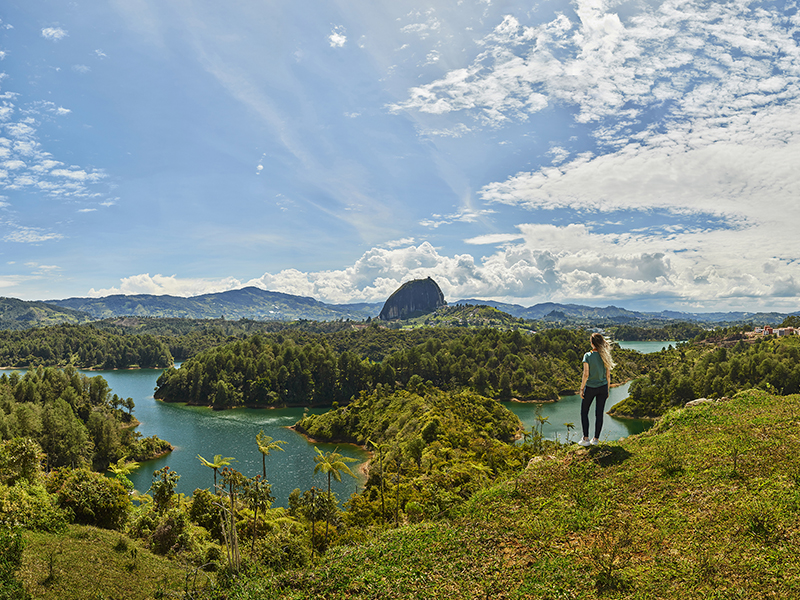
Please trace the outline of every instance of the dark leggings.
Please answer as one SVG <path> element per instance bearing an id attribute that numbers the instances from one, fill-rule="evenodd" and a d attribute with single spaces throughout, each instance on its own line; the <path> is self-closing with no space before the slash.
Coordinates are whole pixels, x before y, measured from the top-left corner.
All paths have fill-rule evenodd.
<path id="1" fill-rule="evenodd" d="M 608 397 L 608 384 L 600 387 L 585 387 L 584 393 L 581 406 L 581 424 L 584 437 L 588 437 L 589 427 L 589 410 L 593 400 L 596 400 L 595 409 L 595 438 L 599 438 L 602 428 L 605 404 Z"/>

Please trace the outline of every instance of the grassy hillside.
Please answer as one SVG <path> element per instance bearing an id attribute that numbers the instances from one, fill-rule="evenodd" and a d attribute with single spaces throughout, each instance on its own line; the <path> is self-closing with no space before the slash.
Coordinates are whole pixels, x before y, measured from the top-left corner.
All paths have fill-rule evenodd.
<path id="1" fill-rule="evenodd" d="M 74 324 L 86 323 L 92 319 L 86 312 L 37 301 L 33 302 L 10 298 L 0 298 L 0 330 L 22 330 L 31 328 L 65 323 Z"/>
<path id="2" fill-rule="evenodd" d="M 575 447 L 531 461 L 519 478 L 480 491 L 462 506 L 454 521 L 426 522 L 383 533 L 364 545 L 332 548 L 316 568 L 252 579 L 237 597 L 250 598 L 517 598 L 581 599 L 586 598 L 790 598 L 800 596 L 800 559 L 796 551 L 800 537 L 800 439 L 798 435 L 800 396 L 776 397 L 760 391 L 745 391 L 730 400 L 670 412 L 649 432 L 620 442 L 587 449 Z"/>
<path id="3" fill-rule="evenodd" d="M 462 327 L 479 328 L 488 327 L 502 330 L 531 329 L 531 324 L 520 318 L 514 317 L 493 307 L 486 305 L 453 305 L 441 307 L 432 313 L 414 318 L 402 321 L 403 327 Z"/>
<path id="4" fill-rule="evenodd" d="M 22 566 L 16 576 L 34 600 L 81 600 L 105 598 L 132 600 L 152 598 L 163 592 L 167 598 L 184 588 L 187 571 L 180 563 L 154 555 L 120 533 L 92 527 L 73 525 L 63 534 L 26 532 Z M 205 583 L 205 575 L 199 574 L 198 587 Z"/>
<path id="5" fill-rule="evenodd" d="M 365 529 L 354 544 L 333 547 L 310 567 L 280 572 L 252 571 L 221 587 L 200 589 L 185 595 L 182 586 L 193 570 L 153 556 L 119 533 L 70 526 L 66 534 L 27 533 L 23 564 L 17 575 L 34 598 L 146 598 L 166 589 L 182 591 L 160 597 L 263 599 L 471 598 L 546 599 L 641 598 L 794 598 L 800 596 L 800 434 L 800 395 L 778 397 L 756 390 L 740 392 L 734 398 L 671 411 L 652 430 L 621 442 L 585 449 L 574 446 L 532 460 L 519 476 L 484 488 L 449 513 L 452 519 L 428 520 L 382 531 Z"/>
<path id="6" fill-rule="evenodd" d="M 360 321 L 377 315 L 381 307 L 377 304 L 359 304 L 331 305 L 320 302 L 312 298 L 267 291 L 252 287 L 202 295 L 187 298 L 164 295 L 141 294 L 137 295 L 115 295 L 98 298 L 72 298 L 50 301 L 51 304 L 87 312 L 95 319 L 103 319 L 127 316 L 202 319 L 225 319 L 232 320 L 245 319 L 290 321 L 296 319 L 312 319 L 322 321 L 348 319 Z"/>

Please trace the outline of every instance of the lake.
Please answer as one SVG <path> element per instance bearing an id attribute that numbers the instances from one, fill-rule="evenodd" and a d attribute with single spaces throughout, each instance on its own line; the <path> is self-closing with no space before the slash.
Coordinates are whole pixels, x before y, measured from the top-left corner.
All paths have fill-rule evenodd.
<path id="1" fill-rule="evenodd" d="M 255 442 L 256 434 L 261 430 L 275 439 L 287 441 L 284 452 L 272 452 L 267 458 L 267 478 L 271 484 L 276 506 L 285 506 L 292 489 L 327 488 L 327 479 L 322 474 L 313 475 L 315 445 L 288 428 L 303 415 L 303 408 L 267 409 L 238 409 L 222 411 L 157 401 L 153 397 L 156 381 L 162 370 L 143 369 L 139 370 L 80 371 L 90 377 L 100 375 L 107 380 L 114 393 L 124 398 L 132 397 L 135 403 L 134 414 L 141 424 L 137 430 L 145 437 L 155 435 L 170 442 L 176 450 L 161 458 L 144 463 L 130 478 L 139 492 L 146 492 L 151 485 L 153 472 L 167 465 L 181 476 L 176 491 L 190 496 L 196 488 L 210 488 L 213 484 L 213 470 L 201 465 L 198 454 L 209 460 L 218 454 L 236 459 L 231 466 L 249 477 L 262 472 L 262 457 Z M 571 422 L 576 425 L 569 438 L 576 441 L 580 433 L 580 396 L 566 396 L 554 403 L 504 403 L 506 407 L 519 416 L 527 430 L 536 422 L 537 407 L 548 420 L 542 433 L 546 439 L 566 440 L 568 433 L 564 423 Z M 368 453 L 354 445 L 315 444 L 323 452 L 338 449 L 340 453 L 360 461 L 349 465 L 359 478 L 344 476 L 341 483 L 334 481 L 332 487 L 342 502 L 364 485 L 364 478 L 356 468 L 368 458 Z M 615 419 L 605 415 L 602 440 L 614 440 L 643 431 L 652 424 L 647 421 Z M 611 389 L 607 409 L 627 397 L 628 384 Z M 325 412 L 323 408 L 311 412 Z M 593 425 L 593 412 L 589 420 Z"/>
<path id="2" fill-rule="evenodd" d="M 503 404 L 517 415 L 528 430 L 537 425 L 537 413 L 547 420 L 542 429 L 543 437 L 550 440 L 577 441 L 581 435 L 580 415 L 581 399 L 579 395 L 563 396 L 559 401 L 548 403 L 531 403 L 509 402 Z M 602 432 L 600 437 L 601 441 L 614 441 L 644 431 L 652 426 L 652 422 L 647 420 L 614 418 L 606 414 L 604 418 Z M 606 403 L 606 411 L 619 402 L 627 398 L 630 383 L 609 389 L 609 397 Z M 594 406 L 590 410 L 590 438 L 594 432 Z M 564 423 L 573 423 L 574 427 L 570 432 Z"/>
<path id="3" fill-rule="evenodd" d="M 315 445 L 286 427 L 294 424 L 303 414 L 303 408 L 275 409 L 239 409 L 224 411 L 161 402 L 154 399 L 155 382 L 163 370 L 144 369 L 140 370 L 79 371 L 88 377 L 101 376 L 107 380 L 114 393 L 124 398 L 131 397 L 135 403 L 134 416 L 142 423 L 137 430 L 145 437 L 155 435 L 170 442 L 176 449 L 164 457 L 144 463 L 129 477 L 138 491 L 146 493 L 152 482 L 153 472 L 167 465 L 181 476 L 176 490 L 189 496 L 197 488 L 212 488 L 214 471 L 199 464 L 198 454 L 211 461 L 216 454 L 237 459 L 230 465 L 248 477 L 262 473 L 262 454 L 258 451 L 255 439 L 260 429 L 275 439 L 287 441 L 283 452 L 276 451 L 267 456 L 267 478 L 272 486 L 272 494 L 276 499 L 274 506 L 287 506 L 288 497 L 293 489 L 327 488 L 327 477 L 321 474 L 314 475 Z M 358 461 L 349 465 L 359 479 L 343 475 L 341 483 L 333 481 L 332 487 L 342 502 L 363 487 L 364 479 L 356 468 L 368 458 L 368 453 L 353 445 L 315 444 L 323 452 L 339 448 L 339 452 Z"/>
<path id="4" fill-rule="evenodd" d="M 673 347 L 682 342 L 676 341 L 616 341 L 621 348 L 634 350 L 645 354 L 659 352 L 663 349 L 668 348 L 671 344 Z"/>

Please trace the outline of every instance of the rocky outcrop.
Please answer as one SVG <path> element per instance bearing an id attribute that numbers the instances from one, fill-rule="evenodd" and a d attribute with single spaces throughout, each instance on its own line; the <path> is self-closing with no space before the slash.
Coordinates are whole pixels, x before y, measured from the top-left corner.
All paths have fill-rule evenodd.
<path id="1" fill-rule="evenodd" d="M 432 312 L 438 308 L 447 304 L 443 294 L 437 283 L 429 277 L 425 279 L 413 280 L 405 283 L 390 296 L 384 305 L 379 316 L 380 320 L 389 320 L 401 318 L 408 318 Z"/>

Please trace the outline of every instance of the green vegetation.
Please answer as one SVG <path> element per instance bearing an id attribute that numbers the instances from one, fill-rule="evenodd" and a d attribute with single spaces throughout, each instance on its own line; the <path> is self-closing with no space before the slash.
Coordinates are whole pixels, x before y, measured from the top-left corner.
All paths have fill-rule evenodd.
<path id="1" fill-rule="evenodd" d="M 198 458 L 213 471 L 214 487 L 187 497 L 174 493 L 180 475 L 167 467 L 155 472 L 148 496 L 130 496 L 125 475 L 140 440 L 133 432 L 132 404 L 111 395 L 103 379 L 45 367 L 0 379 L 0 598 L 169 597 L 216 599 L 427 597 L 583 598 L 796 597 L 800 589 L 800 569 L 795 550 L 800 534 L 800 444 L 796 432 L 800 403 L 800 338 L 746 338 L 738 328 L 701 334 L 693 344 L 649 355 L 615 350 L 615 381 L 640 376 L 631 386 L 631 402 L 664 415 L 651 431 L 622 442 L 584 449 L 542 440 L 539 431 L 522 431 L 518 419 L 495 400 L 542 389 L 551 394 L 577 386 L 587 333 L 553 329 L 536 334 L 488 329 L 441 328 L 403 332 L 371 327 L 323 333 L 297 330 L 247 336 L 204 351 L 161 379 L 183 391 L 210 389 L 221 407 L 240 405 L 260 393 L 267 402 L 335 402 L 325 415 L 306 415 L 295 427 L 320 441 L 360 443 L 373 451 L 364 489 L 343 502 L 329 489 L 293 490 L 286 509 L 273 507 L 265 459 L 282 444 L 262 434 L 253 437 L 264 459 L 261 474 L 247 478 L 232 467 L 233 457 Z M 336 452 L 322 453 L 307 467 L 339 478 L 350 469 Z M 724 400 L 682 409 L 672 408 L 700 395 Z M 88 470 L 89 466 L 113 472 L 113 478 Z"/>
<path id="2" fill-rule="evenodd" d="M 508 330 L 519 329 L 525 331 L 532 332 L 534 324 L 521 318 L 514 317 L 493 307 L 482 305 L 460 304 L 441 307 L 430 313 L 390 324 L 390 326 L 398 326 L 404 328 L 435 327 L 443 327 L 494 328 L 502 330 Z"/>
<path id="3" fill-rule="evenodd" d="M 334 547 L 313 568 L 251 578 L 237 593 L 239 598 L 420 598 L 664 598 L 791 598 L 800 594 L 800 570 L 796 552 L 800 506 L 796 417 L 800 409 L 800 396 L 778 398 L 752 390 L 724 403 L 673 412 L 651 431 L 618 444 L 606 444 L 588 450 L 569 448 L 531 463 L 518 478 L 488 485 L 452 512 L 452 519 L 427 521 L 376 535 L 365 544 Z"/>
<path id="4" fill-rule="evenodd" d="M 703 334 L 705 329 L 696 323 L 678 322 L 674 322 L 655 327 L 646 327 L 628 324 L 613 326 L 608 329 L 614 340 L 627 341 L 669 341 L 674 340 L 681 341 L 693 339 L 697 336 Z"/>
<path id="5" fill-rule="evenodd" d="M 116 532 L 70 525 L 62 534 L 26 532 L 21 567 L 13 575 L 35 598 L 148 597 L 158 590 L 186 598 L 259 600 L 321 598 L 354 600 L 380 597 L 405 598 L 608 598 L 791 598 L 800 595 L 800 563 L 795 550 L 800 532 L 800 468 L 796 420 L 800 410 L 800 395 L 779 397 L 753 389 L 725 401 L 670 411 L 651 431 L 623 441 L 587 449 L 549 447 L 546 453 L 515 469 L 513 475 L 492 479 L 452 505 L 446 514 L 418 520 L 412 507 L 399 513 L 401 526 L 361 526 L 357 538 L 342 531 L 359 519 L 356 505 L 331 523 L 331 542 L 326 552 L 313 560 L 296 545 L 303 527 L 299 518 L 322 526 L 324 493 L 314 496 L 316 521 L 308 521 L 310 494 L 296 494 L 288 511 L 272 508 L 264 527 L 267 545 L 259 538 L 253 560 L 243 549 L 239 574 L 232 578 L 225 569 L 210 573 L 181 561 L 161 559 L 142 542 Z M 199 507 L 228 502 L 202 489 L 190 503 L 176 495 L 168 509 L 202 513 Z M 201 555 L 226 564 L 225 549 L 209 542 Z M 212 532 L 211 518 L 208 529 L 187 523 L 188 530 Z M 393 511 L 393 488 L 386 491 L 388 508 Z M 245 519 L 238 530 L 243 536 L 252 524 Z M 85 565 L 91 565 L 95 576 L 85 577 Z M 273 561 L 278 551 L 285 560 Z"/>
<path id="6" fill-rule="evenodd" d="M 142 368 L 166 368 L 174 363 L 166 343 L 148 334 L 123 336 L 99 329 L 91 325 L 58 325 L 22 331 L 0 330 L 0 365 L 18 367 L 53 366 L 74 366 L 80 368 L 97 368 L 108 369 L 137 367 Z"/>
<path id="7" fill-rule="evenodd" d="M 677 349 L 660 353 L 664 359 L 663 367 L 633 381 L 629 389 L 630 397 L 615 407 L 614 414 L 637 417 L 653 417 L 663 415 L 669 408 L 679 406 L 698 398 L 718 398 L 734 395 L 739 389 L 758 388 L 781 394 L 795 394 L 800 392 L 800 337 L 796 336 L 747 339 L 735 329 L 701 336 L 696 344 L 682 345 Z"/>
<path id="8" fill-rule="evenodd" d="M 11 440 L 15 438 L 39 440 L 47 466 L 51 469 L 67 466 L 92 466 L 102 471 L 121 459 L 140 461 L 155 457 L 172 449 L 168 443 L 155 437 L 144 439 L 135 429 L 136 422 L 133 417 L 134 401 L 130 398 L 124 399 L 112 394 L 107 382 L 100 376 L 90 378 L 77 372 L 74 368 L 60 369 L 38 367 L 21 376 L 16 372 L 0 375 L 0 440 Z"/>
<path id="9" fill-rule="evenodd" d="M 361 391 L 374 390 L 379 384 L 392 389 L 424 383 L 447 391 L 470 390 L 489 398 L 555 400 L 560 394 L 572 392 L 580 379 L 581 359 L 588 346 L 586 332 L 553 329 L 536 334 L 526 334 L 518 330 L 503 332 L 493 329 L 459 331 L 433 329 L 426 332 L 444 332 L 443 336 L 411 337 L 419 343 L 396 350 L 388 356 L 383 348 L 391 348 L 404 333 L 369 328 L 356 334 L 285 336 L 253 336 L 206 351 L 183 364 L 181 369 L 168 369 L 158 380 L 157 399 L 226 408 L 238 406 L 329 405 L 333 402 L 344 404 Z M 642 372 L 654 359 L 635 352 L 616 350 L 615 380 L 625 381 Z M 374 355 L 381 356 L 380 362 L 348 350 L 339 350 L 333 345 L 355 340 L 354 348 L 372 347 Z"/>
<path id="10" fill-rule="evenodd" d="M 22 330 L 34 327 L 41 327 L 65 323 L 77 324 L 89 322 L 91 318 L 86 312 L 61 307 L 54 304 L 36 301 L 32 302 L 11 298 L 0 298 L 0 330 Z"/>

